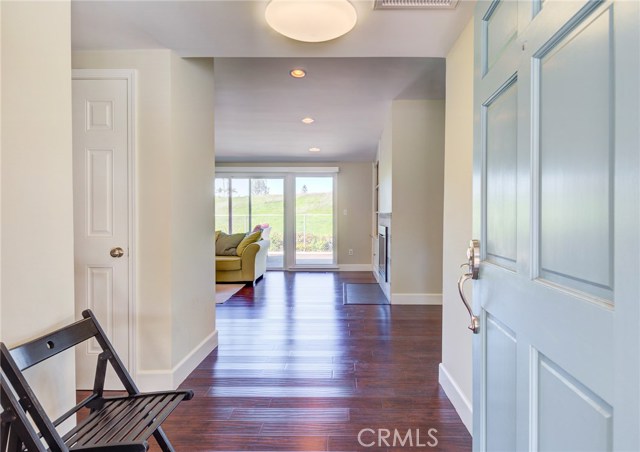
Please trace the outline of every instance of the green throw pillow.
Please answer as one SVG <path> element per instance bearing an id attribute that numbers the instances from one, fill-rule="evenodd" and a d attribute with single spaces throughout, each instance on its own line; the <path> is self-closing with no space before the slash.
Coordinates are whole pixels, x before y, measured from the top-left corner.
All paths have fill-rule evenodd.
<path id="1" fill-rule="evenodd" d="M 237 255 L 236 253 L 236 249 L 240 243 L 245 237 L 244 233 L 231 234 L 231 235 L 221 232 L 218 237 L 216 244 L 216 255 L 220 255 L 233 256 Z"/>
<path id="2" fill-rule="evenodd" d="M 257 242 L 260 238 L 262 233 L 261 229 L 260 231 L 253 232 L 246 235 L 246 236 L 240 243 L 237 247 L 236 251 L 238 256 L 242 256 L 243 253 L 247 246 L 252 243 Z"/>

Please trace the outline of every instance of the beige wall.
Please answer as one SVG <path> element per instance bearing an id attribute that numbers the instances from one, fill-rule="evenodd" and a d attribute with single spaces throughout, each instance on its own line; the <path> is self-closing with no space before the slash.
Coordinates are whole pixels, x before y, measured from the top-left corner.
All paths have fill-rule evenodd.
<path id="1" fill-rule="evenodd" d="M 243 162 L 241 163 L 218 163 L 217 167 L 338 167 L 337 184 L 338 188 L 337 203 L 338 254 L 337 259 L 338 265 L 345 266 L 353 265 L 362 266 L 371 266 L 372 194 L 372 162 L 360 162 L 284 163 L 253 163 Z M 349 249 L 353 249 L 354 253 L 351 257 L 347 254 Z M 347 208 L 347 216 L 343 215 Z"/>
<path id="2" fill-rule="evenodd" d="M 379 212 L 386 213 L 392 212 L 392 186 L 393 188 L 392 178 L 392 116 L 390 111 L 385 124 L 379 143 L 377 159 L 378 161 L 379 204 L 378 206 Z"/>
<path id="3" fill-rule="evenodd" d="M 133 69 L 137 70 L 136 97 L 136 186 L 137 258 L 136 281 L 137 335 L 137 378 L 143 387 L 146 381 L 150 389 L 169 384 L 174 386 L 180 381 L 173 376 L 182 373 L 176 367 L 196 346 L 209 339 L 205 347 L 211 348 L 215 330 L 213 226 L 213 173 L 214 169 L 213 114 L 213 65 L 211 60 L 182 60 L 167 50 L 135 50 L 131 51 L 89 51 L 73 52 L 73 69 Z"/>
<path id="4" fill-rule="evenodd" d="M 445 380 L 443 386 L 464 421 L 467 428 L 471 429 L 472 371 L 472 336 L 466 327 L 469 323 L 469 316 L 460 299 L 457 290 L 457 281 L 462 271 L 459 265 L 465 261 L 467 244 L 472 237 L 472 169 L 473 147 L 473 72 L 474 68 L 473 33 L 473 19 L 467 26 L 447 56 L 445 158 L 445 172 L 443 252 L 443 321 L 441 383 L 443 379 L 442 370 L 448 374 L 445 378 L 453 383 L 449 389 Z M 467 284 L 465 293 L 471 298 L 471 284 Z"/>
<path id="5" fill-rule="evenodd" d="M 70 6 L 69 1 L 47 2 L 3 2 L 1 24 L 1 113 L 1 198 L 1 282 L 0 305 L 1 340 L 10 347 L 74 320 L 73 224 L 71 113 Z M 28 377 L 40 399 L 54 418 L 75 404 L 75 374 L 73 353 L 65 353 L 29 371 Z"/>
<path id="6" fill-rule="evenodd" d="M 340 162 L 335 165 L 341 167 L 338 176 L 338 203 L 337 207 L 338 217 L 338 265 L 371 265 L 372 199 L 373 194 L 372 179 L 372 162 Z M 348 256 L 348 249 L 353 249 L 355 254 Z M 346 208 L 347 216 L 343 215 Z"/>
<path id="7" fill-rule="evenodd" d="M 433 295 L 438 298 L 442 291 L 442 233 L 444 138 L 444 100 L 394 101 L 392 109 L 393 123 L 393 162 L 392 221 L 391 225 L 392 243 L 391 253 L 393 269 L 391 283 L 392 300 L 398 294 L 424 294 Z"/>
<path id="8" fill-rule="evenodd" d="M 386 293 L 390 293 L 391 302 L 398 304 L 440 304 L 442 287 L 442 224 L 443 190 L 444 126 L 444 100 L 399 100 L 392 103 L 389 119 L 380 139 L 378 154 L 380 181 L 380 212 L 391 212 L 390 275 L 390 285 L 381 284 Z"/>
<path id="9" fill-rule="evenodd" d="M 173 145 L 171 162 L 172 174 L 172 277 L 173 367 L 213 331 L 215 314 L 215 266 L 213 236 L 214 214 L 214 190 L 213 177 L 215 170 L 214 141 L 214 87 L 212 59 L 183 59 L 172 53 L 172 83 Z"/>

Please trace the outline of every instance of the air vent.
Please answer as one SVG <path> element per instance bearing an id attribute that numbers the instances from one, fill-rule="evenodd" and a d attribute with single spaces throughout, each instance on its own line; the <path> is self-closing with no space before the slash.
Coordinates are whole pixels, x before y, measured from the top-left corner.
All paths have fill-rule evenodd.
<path id="1" fill-rule="evenodd" d="M 454 9 L 456 6 L 459 0 L 375 0 L 374 9 L 382 10 L 385 9 L 409 9 L 413 10 L 418 9 L 422 9 L 426 10 L 431 9 Z"/>

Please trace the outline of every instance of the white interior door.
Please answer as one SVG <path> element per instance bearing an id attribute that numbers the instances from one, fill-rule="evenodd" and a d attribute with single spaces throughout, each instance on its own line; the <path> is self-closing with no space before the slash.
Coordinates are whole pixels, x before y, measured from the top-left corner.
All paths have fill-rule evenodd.
<path id="1" fill-rule="evenodd" d="M 129 105 L 127 79 L 85 79 L 73 78 L 73 158 L 74 192 L 75 270 L 76 317 L 80 318 L 83 310 L 89 308 L 94 312 L 125 365 L 129 366 L 129 212 L 128 199 Z M 77 368 L 77 388 L 82 389 L 92 389 L 97 356 L 100 352 L 97 342 L 91 341 L 77 348 L 76 356 Z M 120 388 L 111 369 L 107 375 L 106 388 L 111 389 Z"/>
<path id="2" fill-rule="evenodd" d="M 640 254 L 639 147 L 638 123 L 639 42 L 639 2 L 575 1 L 506 1 L 480 2 L 476 14 L 475 140 L 474 161 L 474 233 L 481 243 L 480 276 L 474 284 L 474 308 L 481 318 L 480 333 L 474 339 L 474 449 L 496 451 L 542 450 L 549 451 L 581 451 L 640 450 L 639 425 L 640 291 L 638 258 Z"/>

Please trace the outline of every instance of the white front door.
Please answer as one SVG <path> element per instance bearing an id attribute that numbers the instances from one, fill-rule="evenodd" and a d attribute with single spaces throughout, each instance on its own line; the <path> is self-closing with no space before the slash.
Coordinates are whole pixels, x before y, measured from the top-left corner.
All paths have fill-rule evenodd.
<path id="1" fill-rule="evenodd" d="M 639 1 L 509 1 L 480 2 L 476 14 L 475 138 L 474 157 L 474 234 L 481 244 L 480 278 L 474 283 L 474 308 L 481 320 L 480 331 L 474 340 L 474 449 L 482 451 L 583 451 L 640 450 L 640 310 L 639 131 Z"/>
<path id="2" fill-rule="evenodd" d="M 129 325 L 131 320 L 129 310 L 129 202 L 128 187 L 129 115 L 128 83 L 127 79 L 83 79 L 73 77 L 73 149 L 76 317 L 80 319 L 83 309 L 92 309 L 125 365 L 129 368 Z M 100 351 L 97 342 L 91 341 L 76 349 L 77 389 L 92 389 L 97 357 Z M 114 373 L 110 370 L 107 376 L 106 389 L 118 388 Z"/>

